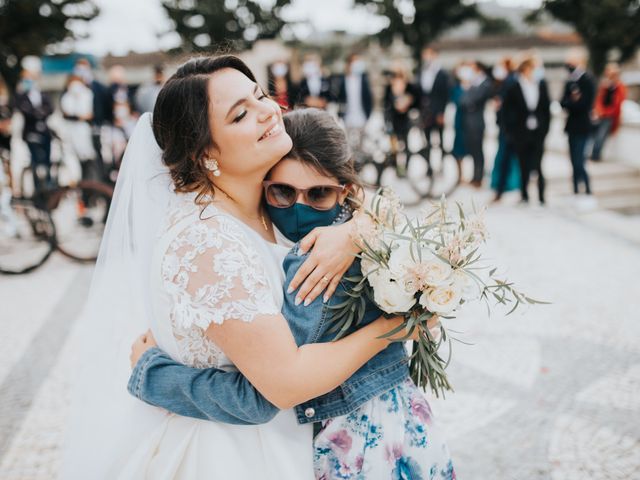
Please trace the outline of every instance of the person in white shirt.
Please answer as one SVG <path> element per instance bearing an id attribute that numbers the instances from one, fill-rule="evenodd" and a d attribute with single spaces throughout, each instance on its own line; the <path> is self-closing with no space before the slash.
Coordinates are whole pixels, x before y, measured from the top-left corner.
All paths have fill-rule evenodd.
<path id="1" fill-rule="evenodd" d="M 85 166 L 95 159 L 95 152 L 92 140 L 92 132 L 90 122 L 93 117 L 93 92 L 83 81 L 79 76 L 71 75 L 68 80 L 66 89 L 61 97 L 60 103 L 60 107 L 66 122 L 65 129 L 67 134 L 68 140 L 72 146 L 75 153 L 82 166 L 83 176 L 86 176 L 87 166 Z"/>
<path id="2" fill-rule="evenodd" d="M 341 77 L 338 101 L 340 106 L 339 115 L 343 119 L 351 146 L 358 152 L 361 148 L 362 139 L 365 127 L 372 110 L 373 105 L 372 94 L 366 70 L 366 62 L 356 53 L 352 53 L 347 59 L 345 70 L 345 74 Z"/>
<path id="3" fill-rule="evenodd" d="M 304 77 L 299 86 L 299 90 L 298 99 L 296 103 L 300 106 L 311 107 L 325 109 L 331 98 L 330 85 L 329 79 L 323 76 L 321 58 L 315 54 L 309 54 L 305 56 L 302 68 Z"/>
<path id="4" fill-rule="evenodd" d="M 538 178 L 538 192 L 540 204 L 544 205 L 545 201 L 544 193 L 545 185 L 541 164 L 544 148 L 544 141 L 549 129 L 550 119 L 550 101 L 546 83 L 544 78 L 538 78 L 536 74 L 536 63 L 534 57 L 526 56 L 518 66 L 518 77 L 506 93 L 503 107 L 505 128 L 508 142 L 515 148 L 521 167 L 521 194 L 523 203 L 529 202 L 528 187 L 531 172 L 537 172 Z"/>

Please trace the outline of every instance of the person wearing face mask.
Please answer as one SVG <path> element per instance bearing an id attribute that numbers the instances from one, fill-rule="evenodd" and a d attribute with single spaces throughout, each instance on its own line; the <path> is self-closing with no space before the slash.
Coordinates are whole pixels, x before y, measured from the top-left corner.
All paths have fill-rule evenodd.
<path id="1" fill-rule="evenodd" d="M 384 102 L 384 112 L 387 129 L 391 134 L 392 150 L 394 154 L 402 150 L 408 159 L 408 135 L 410 128 L 409 110 L 416 105 L 416 101 L 419 96 L 415 85 L 409 82 L 408 73 L 404 65 L 399 63 L 393 65 L 391 69 L 388 73 L 389 79 L 388 84 L 385 89 Z"/>
<path id="2" fill-rule="evenodd" d="M 92 139 L 95 155 L 95 164 L 98 177 L 103 178 L 105 174 L 103 164 L 101 135 L 103 126 L 112 122 L 111 111 L 112 106 L 109 93 L 105 85 L 95 79 L 92 66 L 89 60 L 85 58 L 81 58 L 76 61 L 73 74 L 81 78 L 87 87 L 89 87 L 93 94 L 93 103 L 91 124 L 92 132 Z"/>
<path id="3" fill-rule="evenodd" d="M 109 70 L 108 74 L 110 83 L 108 89 L 111 101 L 111 123 L 124 134 L 124 140 L 129 138 L 135 125 L 136 117 L 134 114 L 132 93 L 127 83 L 126 76 L 126 71 L 124 67 L 120 65 L 114 65 Z"/>
<path id="4" fill-rule="evenodd" d="M 585 167 L 585 151 L 587 142 L 592 129 L 592 125 L 590 116 L 595 97 L 595 84 L 593 78 L 586 70 L 586 56 L 582 50 L 572 50 L 568 53 L 565 63 L 565 67 L 568 72 L 568 77 L 560 103 L 567 113 L 567 119 L 565 129 L 568 136 L 570 157 L 573 170 L 573 184 L 574 194 L 579 195 L 580 187 L 583 183 L 586 196 L 585 206 L 592 206 L 593 202 L 589 176 Z"/>
<path id="5" fill-rule="evenodd" d="M 598 89 L 592 114 L 595 125 L 592 141 L 593 145 L 591 155 L 592 161 L 600 161 L 603 147 L 608 136 L 615 133 L 620 125 L 621 111 L 622 104 L 626 97 L 626 88 L 620 80 L 620 68 L 618 64 L 614 63 L 609 63 L 605 69 L 604 76 Z"/>
<path id="6" fill-rule="evenodd" d="M 8 152 L 11 150 L 11 123 L 14 107 L 10 97 L 8 88 L 4 81 L 0 76 L 0 148 Z"/>
<path id="7" fill-rule="evenodd" d="M 51 142 L 52 134 L 47 122 L 53 111 L 53 105 L 48 95 L 40 91 L 37 83 L 38 73 L 23 69 L 15 101 L 16 109 L 24 116 L 23 138 L 29 149 L 31 157 L 31 163 L 35 192 L 41 191 L 52 186 L 51 167 Z"/>
<path id="8" fill-rule="evenodd" d="M 460 99 L 465 90 L 469 87 L 463 77 L 463 73 L 469 62 L 462 61 L 453 69 L 454 77 L 454 82 L 451 94 L 451 101 L 455 107 L 454 124 L 454 139 L 452 153 L 458 164 L 458 168 L 461 169 L 461 162 L 468 154 L 465 144 L 464 135 L 464 113 L 460 104 Z"/>
<path id="9" fill-rule="evenodd" d="M 355 152 L 360 151 L 365 126 L 372 111 L 373 107 L 373 99 L 368 77 L 366 70 L 366 63 L 358 53 L 352 53 L 347 58 L 345 70 L 345 74 L 339 78 L 338 99 L 339 107 L 339 116 L 343 119 L 347 132 L 350 143 Z"/>
<path id="10" fill-rule="evenodd" d="M 494 202 L 499 202 L 504 192 L 520 188 L 520 172 L 517 158 L 515 152 L 515 147 L 512 143 L 507 141 L 507 137 L 505 133 L 504 104 L 504 99 L 508 90 L 516 80 L 516 76 L 513 65 L 513 61 L 511 57 L 504 57 L 499 63 L 494 66 L 492 73 L 496 86 L 497 94 L 494 98 L 496 109 L 496 121 L 499 130 L 498 141 L 498 150 L 495 157 L 491 178 L 491 187 L 496 193 Z"/>
<path id="11" fill-rule="evenodd" d="M 283 61 L 278 61 L 269 66 L 268 71 L 268 76 L 269 94 L 283 109 L 287 110 L 292 107 L 293 91 L 292 83 L 289 73 L 289 65 Z"/>
<path id="12" fill-rule="evenodd" d="M 432 47 L 424 47 L 421 55 L 422 63 L 418 76 L 419 98 L 418 102 L 420 107 L 421 119 L 427 143 L 427 161 L 428 163 L 432 146 L 432 131 L 436 131 L 438 135 L 439 147 L 443 155 L 445 151 L 443 142 L 444 116 L 446 107 L 450 100 L 451 92 L 451 82 L 448 74 L 441 66 L 438 57 L 438 52 Z M 429 173 L 432 168 L 429 164 Z"/>
<path id="13" fill-rule="evenodd" d="M 141 113 L 152 112 L 158 95 L 165 81 L 164 69 L 162 65 L 156 65 L 154 68 L 154 76 L 153 81 L 142 85 L 135 91 L 135 106 L 137 111 Z"/>
<path id="14" fill-rule="evenodd" d="M 301 106 L 312 107 L 325 109 L 331 100 L 331 84 L 328 78 L 323 76 L 322 69 L 321 58 L 313 53 L 305 56 L 302 68 L 303 74 L 303 78 L 299 85 L 296 105 Z"/>
<path id="15" fill-rule="evenodd" d="M 84 83 L 80 77 L 72 75 L 68 79 L 66 88 L 60 99 L 60 108 L 66 121 L 66 126 L 65 130 L 68 135 L 68 139 L 74 150 L 81 166 L 83 178 L 90 178 L 89 173 L 92 169 L 91 165 L 95 158 L 95 152 L 93 147 L 91 126 L 90 123 L 93 117 L 93 93 Z"/>
<path id="16" fill-rule="evenodd" d="M 545 181 L 541 165 L 544 148 L 544 142 L 550 126 L 550 101 L 546 82 L 535 77 L 536 60 L 531 56 L 526 56 L 518 67 L 518 78 L 508 90 L 504 100 L 504 123 L 506 131 L 507 141 L 514 146 L 520 163 L 521 177 L 521 198 L 524 203 L 529 202 L 528 187 L 531 172 L 536 172 L 538 177 L 538 198 L 541 205 L 545 204 Z"/>
<path id="17" fill-rule="evenodd" d="M 493 83 L 486 73 L 486 67 L 478 62 L 472 62 L 472 64 L 461 67 L 459 73 L 466 87 L 460 97 L 460 107 L 464 113 L 464 124 L 465 148 L 473 158 L 474 168 L 473 178 L 470 184 L 477 188 L 481 187 L 484 174 L 484 159 L 483 146 L 485 127 L 484 114 L 486 103 L 494 94 Z"/>

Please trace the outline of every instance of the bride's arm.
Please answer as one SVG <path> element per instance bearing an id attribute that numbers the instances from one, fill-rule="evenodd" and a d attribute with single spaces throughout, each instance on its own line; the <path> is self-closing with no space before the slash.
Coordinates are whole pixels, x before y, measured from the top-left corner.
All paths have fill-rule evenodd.
<path id="1" fill-rule="evenodd" d="M 229 222 L 212 218 L 208 222 L 191 225 L 172 242 L 162 263 L 163 281 L 171 298 L 173 323 L 183 328 L 201 327 L 247 378 L 249 383 L 234 387 L 244 390 L 252 385 L 273 404 L 279 407 L 289 407 L 332 390 L 343 382 L 377 353 L 389 345 L 389 341 L 377 338 L 398 325 L 401 319 L 389 320 L 381 318 L 357 332 L 337 342 L 298 347 L 286 321 L 275 304 L 262 259 L 247 237 Z M 139 362 L 130 385 L 133 394 L 151 403 L 188 416 L 199 416 L 172 408 L 172 400 L 188 402 L 193 399 L 196 405 L 187 407 L 192 412 L 211 403 L 226 403 L 215 399 L 230 385 L 218 386 L 224 377 L 212 370 L 194 370 L 160 358 L 157 353 L 145 355 Z M 143 396 L 142 390 L 153 394 L 154 390 L 168 398 L 165 405 Z M 232 411 L 216 412 L 214 408 L 213 414 L 223 417 Z M 316 302 L 315 308 L 322 310 L 322 303 Z M 250 395 L 247 404 L 256 400 Z M 188 356 L 190 351 L 187 345 L 185 352 Z M 261 366 L 251 365 L 257 361 Z M 231 380 L 240 382 L 239 377 Z"/>
<path id="2" fill-rule="evenodd" d="M 249 366 L 253 376 L 264 376 L 260 382 L 264 392 L 240 372 L 219 370 L 215 368 L 201 369 L 190 367 L 175 361 L 155 346 L 155 342 L 136 342 L 132 359 L 135 366 L 129 381 L 128 389 L 131 394 L 145 402 L 183 416 L 232 424 L 259 424 L 269 422 L 281 408 L 293 406 L 332 390 L 342 383 L 373 356 L 388 345 L 389 341 L 376 338 L 399 324 L 399 319 L 380 319 L 353 334 L 333 343 L 313 344 L 300 347 L 295 346 L 288 325 L 281 326 L 283 319 L 281 315 L 276 329 L 272 317 L 264 319 L 258 331 L 248 334 L 251 338 L 266 334 L 266 348 L 277 348 L 280 343 L 287 349 L 282 355 L 260 360 L 264 348 L 255 349 L 251 358 L 239 355 L 247 363 L 261 360 L 267 372 Z M 235 347 L 242 352 L 247 345 L 241 338 Z M 224 322 L 252 328 L 256 323 Z M 294 368 L 280 363 L 291 359 L 295 362 Z M 236 333 L 229 331 L 222 334 L 230 336 L 232 341 Z M 353 349 L 359 350 L 364 347 L 363 351 L 356 355 Z M 218 333 L 211 328 L 211 334 L 217 337 Z M 273 382 L 271 376 L 282 376 Z M 277 393 L 284 383 L 285 390 Z"/>
<path id="3" fill-rule="evenodd" d="M 337 342 L 307 344 L 298 347 L 283 315 L 259 315 L 251 323 L 229 320 L 220 325 L 212 324 L 206 334 L 216 343 L 247 378 L 270 402 L 282 409 L 289 408 L 329 392 L 344 382 L 370 359 L 389 345 L 389 340 L 379 338 L 401 323 L 403 319 L 399 317 L 392 319 L 380 318 Z"/>

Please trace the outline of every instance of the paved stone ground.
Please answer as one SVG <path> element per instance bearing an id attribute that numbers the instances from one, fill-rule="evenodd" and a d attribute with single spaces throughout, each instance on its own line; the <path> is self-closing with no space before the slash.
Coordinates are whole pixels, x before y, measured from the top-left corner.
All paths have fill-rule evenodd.
<path id="1" fill-rule="evenodd" d="M 566 209 L 561 200 L 551 202 L 549 209 L 516 207 L 514 197 L 507 196 L 503 205 L 492 206 L 486 214 L 492 236 L 489 253 L 511 279 L 532 296 L 554 302 L 506 317 L 496 313 L 488 320 L 483 306 L 471 309 L 451 324 L 461 339 L 473 345 L 455 344 L 450 374 L 457 393 L 431 402 L 438 420 L 446 428 L 459 479 L 516 480 L 619 480 L 640 479 L 640 287 L 638 281 L 640 245 L 607 230 L 605 221 L 594 225 Z M 74 327 L 85 298 L 92 269 L 55 256 L 43 268 L 26 277 L 0 277 L 3 333 L 0 337 L 0 478 L 4 480 L 49 480 L 57 477 L 64 422 L 68 413 L 69 379 L 81 359 L 77 358 L 78 340 Z M 489 192 L 473 192 L 461 187 L 455 197 L 464 200 L 473 195 L 480 204 L 490 198 Z M 636 228 L 636 218 L 617 219 L 631 229 Z"/>

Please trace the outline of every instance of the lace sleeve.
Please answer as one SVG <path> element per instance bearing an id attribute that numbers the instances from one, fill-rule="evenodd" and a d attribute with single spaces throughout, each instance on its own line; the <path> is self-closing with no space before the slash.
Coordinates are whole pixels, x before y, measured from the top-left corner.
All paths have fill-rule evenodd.
<path id="1" fill-rule="evenodd" d="M 257 315 L 279 313 L 272 294 L 264 266 L 251 241 L 234 220 L 221 215 L 191 222 L 172 239 L 164 255 L 162 263 L 162 274 L 164 286 L 172 298 L 172 320 L 176 329 L 188 329 L 195 326 L 206 329 L 212 322 L 218 324 L 234 319 L 249 322 Z"/>

